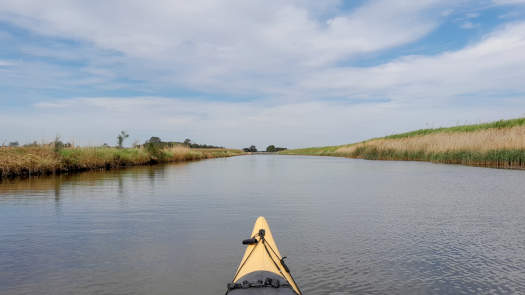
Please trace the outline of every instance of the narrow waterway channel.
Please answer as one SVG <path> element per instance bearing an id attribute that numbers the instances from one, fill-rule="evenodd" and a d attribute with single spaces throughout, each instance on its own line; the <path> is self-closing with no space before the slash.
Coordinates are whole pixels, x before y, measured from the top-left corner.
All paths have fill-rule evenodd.
<path id="1" fill-rule="evenodd" d="M 525 294 L 525 172 L 426 163 L 369 161 L 340 158 L 266 155 L 252 155 L 187 163 L 131 168 L 117 171 L 85 173 L 75 175 L 4 181 L 0 185 L 0 294 L 223 294 L 243 254 L 241 240 L 248 237 L 256 217 L 262 215 L 267 218 L 282 254 L 289 257 L 288 264 L 305 294 Z"/>

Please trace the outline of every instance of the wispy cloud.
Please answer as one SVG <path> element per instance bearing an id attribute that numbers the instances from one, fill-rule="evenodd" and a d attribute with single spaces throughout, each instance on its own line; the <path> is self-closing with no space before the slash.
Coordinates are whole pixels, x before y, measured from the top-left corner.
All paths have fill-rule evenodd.
<path id="1" fill-rule="evenodd" d="M 15 63 L 8 61 L 4 60 L 0 60 L 0 67 L 6 67 L 11 66 Z"/>
<path id="2" fill-rule="evenodd" d="M 521 78 L 525 76 L 525 21 L 516 17 L 513 23 L 502 23 L 491 32 L 483 22 L 488 14 L 471 1 L 401 1 L 373 0 L 349 8 L 341 1 L 315 1 L 293 0 L 281 2 L 231 0 L 222 2 L 200 0 L 187 2 L 158 1 L 153 5 L 140 1 L 51 1 L 5 0 L 0 8 L 0 20 L 13 32 L 2 35 L 10 40 L 0 55 L 0 102 L 11 106 L 0 110 L 0 123 L 16 124 L 16 131 L 4 131 L 0 136 L 52 137 L 58 132 L 89 144 L 112 140 L 116 131 L 128 129 L 141 139 L 156 134 L 165 137 L 201 137 L 194 140 L 218 144 L 243 145 L 277 140 L 289 146 L 341 143 L 431 124 L 448 124 L 520 115 L 525 89 Z M 466 47 L 441 52 L 423 50 L 439 43 L 447 42 L 451 38 L 465 38 Z M 456 31 L 452 34 L 439 32 L 447 21 Z M 506 6 L 520 1 L 495 1 L 491 5 Z M 361 59 L 375 59 L 371 66 L 357 65 Z M 409 48 L 414 44 L 424 49 L 415 54 Z"/>
<path id="3" fill-rule="evenodd" d="M 473 29 L 479 27 L 479 24 L 477 23 L 473 23 L 469 21 L 465 22 L 461 25 L 461 28 L 466 29 Z"/>
<path id="4" fill-rule="evenodd" d="M 117 133 L 121 130 L 127 130 L 131 135 L 132 140 L 144 141 L 151 136 L 158 136 L 164 139 L 179 140 L 189 137 L 196 141 L 238 147 L 254 144 L 262 148 L 271 143 L 293 147 L 326 144 L 342 144 L 391 133 L 401 130 L 409 130 L 419 123 L 421 127 L 432 127 L 484 120 L 518 115 L 517 110 L 524 110 L 525 104 L 523 100 L 501 100 L 497 106 L 481 104 L 475 106 L 467 105 L 451 108 L 439 104 L 429 109 L 426 103 L 413 103 L 409 105 L 401 105 L 389 102 L 376 102 L 352 104 L 344 101 L 318 101 L 289 103 L 247 102 L 213 102 L 202 100 L 190 100 L 178 98 L 151 97 L 110 98 L 99 97 L 70 99 L 38 104 L 21 109 L 0 109 L 0 124 L 13 126 L 17 126 L 16 130 L 6 130 L 1 134 L 5 139 L 26 142 L 34 140 L 51 140 L 57 133 L 65 140 L 80 144 L 99 144 L 106 142 L 113 144 Z M 388 124 L 377 124 L 377 122 L 388 122 Z"/>
<path id="5" fill-rule="evenodd" d="M 498 5 L 503 5 L 520 4 L 525 4 L 525 0 L 493 0 L 493 4 L 494 3 Z"/>
<path id="6" fill-rule="evenodd" d="M 434 10 L 449 5 L 454 1 L 423 1 L 408 3 L 383 0 L 369 2 L 349 12 L 337 11 L 328 16 L 316 14 L 317 6 L 304 1 L 288 1 L 281 3 L 230 1 L 221 3 L 203 0 L 186 2 L 158 1 L 154 6 L 141 1 L 94 1 L 87 5 L 83 2 L 73 1 L 48 1 L 44 2 L 7 0 L 2 5 L 0 17 L 12 23 L 48 36 L 59 36 L 87 42 L 97 47 L 122 53 L 126 58 L 125 62 L 136 72 L 139 67 L 152 79 L 162 78 L 166 83 L 174 83 L 200 90 L 245 93 L 267 89 L 271 92 L 284 83 L 298 79 L 302 72 L 330 65 L 355 55 L 384 50 L 416 40 L 434 29 L 439 23 L 440 13 Z M 51 56 L 54 52 L 24 48 L 36 54 Z M 127 74 L 136 79 L 149 79 L 139 74 Z M 59 51 L 56 55 L 68 58 L 69 53 Z M 339 2 L 329 2 L 334 10 Z M 118 18 L 108 11 L 118 11 Z"/>
<path id="7" fill-rule="evenodd" d="M 524 73 L 525 63 L 525 23 L 517 23 L 505 27 L 486 36 L 483 41 L 458 51 L 445 53 L 433 56 L 409 56 L 379 66 L 364 68 L 343 68 L 331 69 L 313 74 L 309 78 L 302 81 L 299 87 L 313 91 L 323 88 L 323 92 L 341 96 L 388 96 L 396 102 L 433 101 L 446 101 L 451 104 L 462 93 L 473 92 L 514 90 L 525 93 L 525 84 L 520 80 Z"/>

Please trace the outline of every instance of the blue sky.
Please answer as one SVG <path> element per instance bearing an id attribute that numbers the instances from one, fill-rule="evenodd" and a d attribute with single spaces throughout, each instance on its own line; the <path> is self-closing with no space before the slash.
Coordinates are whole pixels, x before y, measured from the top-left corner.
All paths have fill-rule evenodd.
<path id="1" fill-rule="evenodd" d="M 132 141 L 143 141 L 151 136 L 180 141 L 188 137 L 198 142 L 238 147 L 255 144 L 261 147 L 271 144 L 293 147 L 341 144 L 413 129 L 488 121 L 525 116 L 525 0 L 449 1 L 388 1 L 262 1 L 154 1 L 43 1 L 5 0 L 0 5 L 0 101 L 0 143 L 14 141 L 48 141 L 59 134 L 64 140 L 83 145 L 113 144 L 119 130 L 129 131 Z"/>

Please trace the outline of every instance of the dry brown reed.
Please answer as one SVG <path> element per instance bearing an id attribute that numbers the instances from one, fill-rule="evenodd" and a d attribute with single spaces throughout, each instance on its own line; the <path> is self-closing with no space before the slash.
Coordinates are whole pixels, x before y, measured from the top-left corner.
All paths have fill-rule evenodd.
<path id="1" fill-rule="evenodd" d="M 426 152 L 439 153 L 459 151 L 473 151 L 482 153 L 497 150 L 521 150 L 525 149 L 525 126 L 514 126 L 516 127 L 501 129 L 488 129 L 471 132 L 460 132 L 448 133 L 450 132 L 435 133 L 426 135 L 392 139 L 376 139 L 356 144 L 340 147 L 334 153 L 351 154 L 364 147 L 370 148 L 371 147 L 381 150 L 391 150 L 413 152 L 425 151 Z"/>
<path id="2" fill-rule="evenodd" d="M 227 157 L 241 154 L 242 152 L 238 150 L 224 149 L 193 149 L 183 146 L 178 146 L 157 150 L 154 155 L 143 148 L 130 148 L 124 149 L 105 147 L 83 147 L 65 148 L 58 151 L 48 145 L 33 147 L 0 147 L 0 178 L 6 177 L 38 175 L 101 169 L 110 169 L 128 166 L 151 164 L 162 162 L 174 162 L 189 161 L 220 157 Z"/>
<path id="3" fill-rule="evenodd" d="M 0 147 L 0 177 L 11 175 L 32 174 L 38 171 L 38 173 L 49 173 L 59 169 L 61 164 L 59 160 L 55 155 L 53 148 L 48 146 L 42 147 Z"/>

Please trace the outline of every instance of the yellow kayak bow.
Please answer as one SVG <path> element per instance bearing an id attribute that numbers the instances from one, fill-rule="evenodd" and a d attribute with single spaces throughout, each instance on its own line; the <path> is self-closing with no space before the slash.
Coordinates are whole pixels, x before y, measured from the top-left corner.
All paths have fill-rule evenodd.
<path id="1" fill-rule="evenodd" d="M 280 253 L 273 237 L 269 226 L 265 218 L 261 216 L 257 218 L 250 239 L 244 240 L 243 244 L 248 245 L 240 264 L 232 281 L 228 286 L 227 294 L 296 294 L 300 295 L 302 294 L 291 274 L 289 269 Z"/>

